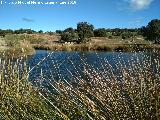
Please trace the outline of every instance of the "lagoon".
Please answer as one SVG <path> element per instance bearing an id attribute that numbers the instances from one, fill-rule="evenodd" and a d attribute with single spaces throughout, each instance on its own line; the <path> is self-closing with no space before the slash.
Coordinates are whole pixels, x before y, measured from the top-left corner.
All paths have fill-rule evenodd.
<path id="1" fill-rule="evenodd" d="M 36 50 L 36 53 L 28 58 L 28 63 L 31 69 L 34 67 L 34 68 L 30 73 L 29 79 L 36 85 L 39 86 L 40 83 L 45 84 L 46 84 L 48 80 L 52 81 L 56 80 L 63 81 L 73 81 L 78 78 L 78 79 L 89 79 L 88 74 L 86 78 L 86 73 L 84 72 L 89 72 L 95 74 L 92 72 L 96 71 L 96 73 L 102 74 L 99 76 L 103 76 L 104 73 L 110 74 L 113 72 L 114 75 L 116 75 L 117 79 L 121 80 L 123 78 L 122 74 L 123 70 L 125 70 L 130 71 L 128 72 L 135 75 L 135 76 L 140 72 L 141 72 L 149 66 L 151 72 L 155 75 L 159 73 L 159 72 L 156 68 L 157 68 L 157 64 L 160 60 L 160 52 L 152 52 L 154 51 L 146 52 L 134 52 L 136 53 L 130 52 L 75 52 L 57 51 L 51 52 L 53 51 L 40 50 Z M 135 67 L 138 66 L 138 68 Z"/>

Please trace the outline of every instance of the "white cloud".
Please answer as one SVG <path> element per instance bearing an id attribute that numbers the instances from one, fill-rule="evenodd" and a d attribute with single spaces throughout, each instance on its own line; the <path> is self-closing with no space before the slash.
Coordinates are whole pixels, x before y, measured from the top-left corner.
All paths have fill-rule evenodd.
<path id="1" fill-rule="evenodd" d="M 129 0 L 129 2 L 131 6 L 134 10 L 140 10 L 148 8 L 150 5 L 154 0 Z"/>

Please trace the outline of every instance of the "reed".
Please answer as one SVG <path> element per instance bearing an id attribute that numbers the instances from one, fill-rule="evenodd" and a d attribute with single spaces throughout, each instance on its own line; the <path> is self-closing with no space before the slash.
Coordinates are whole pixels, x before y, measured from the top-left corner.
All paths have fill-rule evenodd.
<path id="1" fill-rule="evenodd" d="M 137 58 L 136 62 L 130 62 L 130 70 L 121 63 L 115 64 L 119 69 L 118 73 L 114 71 L 113 67 L 106 59 L 102 60 L 100 57 L 98 63 L 102 67 L 95 69 L 92 65 L 87 63 L 83 58 L 79 58 L 83 64 L 83 69 L 80 69 L 79 66 L 75 66 L 72 60 L 68 59 L 69 63 L 74 67 L 76 75 L 74 74 L 66 67 L 66 71 L 72 76 L 70 81 L 66 80 L 61 74 L 58 74 L 60 79 L 57 80 L 53 79 L 47 79 L 47 82 L 50 88 L 45 87 L 40 83 L 44 81 L 43 73 L 43 69 L 40 77 L 39 75 L 38 82 L 42 86 L 36 87 L 28 80 L 28 76 L 33 69 L 37 69 L 39 65 L 50 57 L 52 53 L 51 52 L 48 56 L 41 60 L 37 65 L 30 69 L 27 66 L 26 62 L 21 58 L 18 59 L 14 62 L 4 60 L 0 60 L 1 65 L 0 78 L 0 119 L 23 119 L 40 119 L 44 120 L 61 119 L 100 119 L 105 120 L 112 119 L 143 119 L 158 120 L 160 117 L 160 68 L 159 59 L 154 59 L 154 66 L 148 61 L 144 60 L 141 64 Z M 53 66 L 48 66 L 55 68 L 58 73 L 59 66 L 53 59 Z M 151 68 L 155 68 L 153 72 Z M 50 74 L 53 76 L 55 74 Z"/>
<path id="2" fill-rule="evenodd" d="M 66 68 L 66 70 L 71 76 L 72 81 L 68 81 L 64 78 L 58 81 L 50 80 L 49 83 L 53 92 L 49 91 L 40 91 L 45 96 L 47 100 L 49 100 L 63 113 L 70 119 L 114 119 L 145 119 L 158 120 L 160 117 L 160 70 L 159 59 L 154 59 L 155 64 L 154 65 L 149 62 L 144 60 L 141 64 L 138 59 L 130 63 L 130 70 L 121 63 L 116 65 L 119 69 L 118 73 L 114 71 L 113 67 L 109 63 L 107 60 L 103 60 L 97 61 L 101 65 L 101 69 L 96 69 L 82 59 L 80 58 L 83 64 L 84 68 L 82 72 L 84 73 L 82 77 L 78 71 L 80 69 L 75 66 L 72 61 L 70 61 L 76 71 L 76 75 L 74 74 Z M 55 69 L 59 69 L 57 65 L 54 65 Z M 60 75 L 60 79 L 61 77 L 64 75 Z M 154 71 L 151 69 L 154 68 Z"/>
<path id="3" fill-rule="evenodd" d="M 46 102 L 45 99 L 40 96 L 37 88 L 33 86 L 31 82 L 29 82 L 28 75 L 29 69 L 25 61 L 25 58 L 21 57 L 19 58 L 10 60 L 4 59 L 0 59 L 0 119 L 3 120 L 30 120 L 38 120 L 40 119 L 45 120 L 49 120 L 59 118 L 61 118 L 60 114 L 53 108 L 48 105 L 50 104 Z"/>

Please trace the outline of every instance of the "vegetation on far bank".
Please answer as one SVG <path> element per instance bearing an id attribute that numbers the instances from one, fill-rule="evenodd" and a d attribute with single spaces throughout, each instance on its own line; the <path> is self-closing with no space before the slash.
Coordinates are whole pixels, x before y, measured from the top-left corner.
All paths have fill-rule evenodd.
<path id="1" fill-rule="evenodd" d="M 160 30 L 159 28 L 160 24 L 160 20 L 155 19 L 155 20 L 150 21 L 146 27 L 139 28 L 133 29 L 126 29 L 128 28 L 123 29 L 117 28 L 113 29 L 109 29 L 101 28 L 95 29 L 93 25 L 89 23 L 85 22 L 79 22 L 76 29 L 74 29 L 70 27 L 62 31 L 63 30 L 56 30 L 56 32 L 44 32 L 41 30 L 37 32 L 33 30 L 29 29 L 21 29 L 13 31 L 14 30 L 0 30 L 0 47 L 1 51 L 4 51 L 9 54 L 14 55 L 19 54 L 24 52 L 26 54 L 30 54 L 34 53 L 34 49 L 33 48 L 39 49 L 54 50 L 59 50 L 76 51 L 74 50 L 83 51 L 95 50 L 102 51 L 113 51 L 117 50 L 126 51 L 136 51 L 146 49 L 152 49 L 154 48 L 159 49 L 160 47 L 159 43 L 160 39 Z"/>

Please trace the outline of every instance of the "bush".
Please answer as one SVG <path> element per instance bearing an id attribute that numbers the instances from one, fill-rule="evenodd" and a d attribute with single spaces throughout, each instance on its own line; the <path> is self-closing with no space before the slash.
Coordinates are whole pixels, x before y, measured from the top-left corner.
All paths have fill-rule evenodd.
<path id="1" fill-rule="evenodd" d="M 0 35 L 1 37 L 5 37 L 6 34 L 4 30 L 0 30 Z"/>
<path id="2" fill-rule="evenodd" d="M 113 35 L 112 37 L 111 35 L 107 38 L 112 39 L 113 39 Z"/>
<path id="3" fill-rule="evenodd" d="M 78 39 L 78 34 L 76 33 L 64 32 L 63 34 L 62 32 L 61 39 L 62 40 L 68 42 L 75 42 L 76 41 L 77 43 Z"/>
<path id="4" fill-rule="evenodd" d="M 105 29 L 106 28 L 102 28 L 94 30 L 94 36 L 97 37 L 107 37 L 107 33 Z"/>

